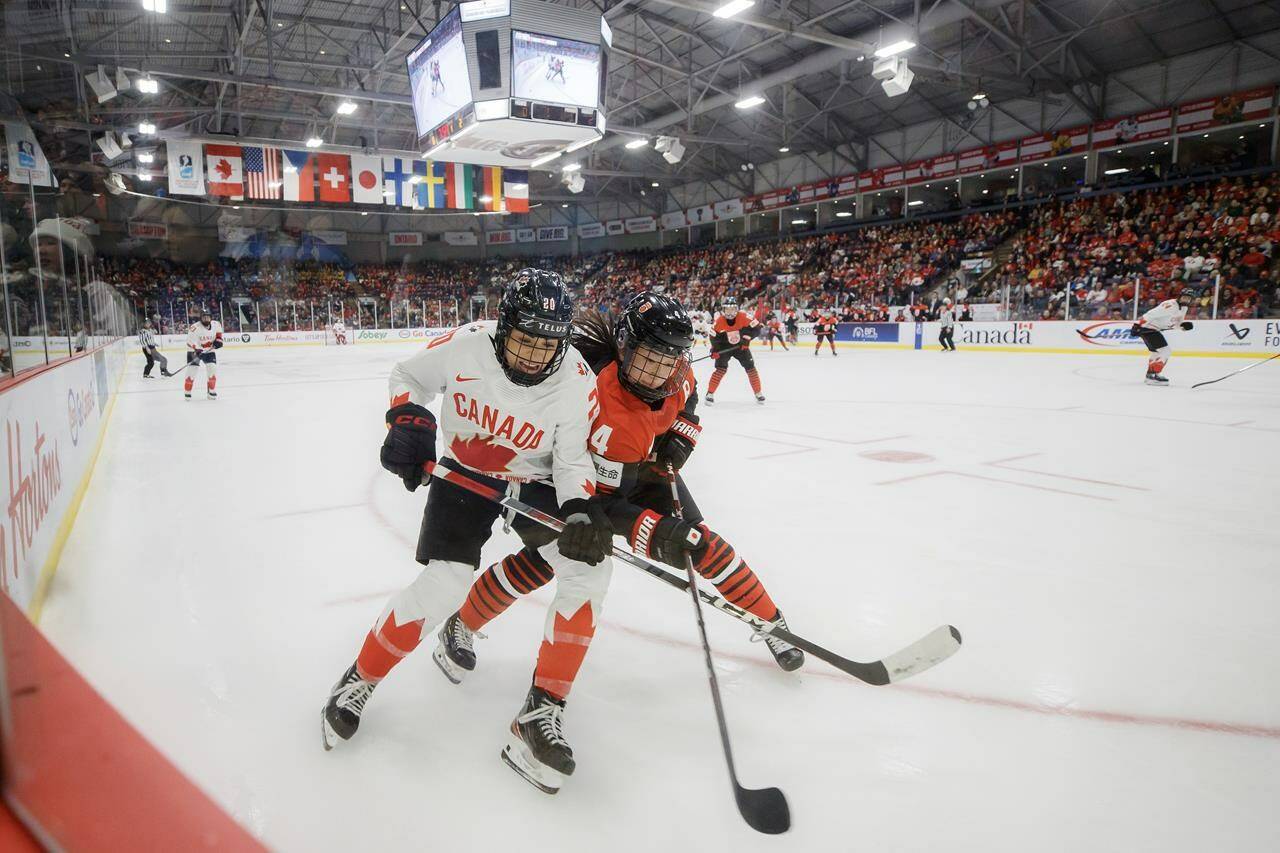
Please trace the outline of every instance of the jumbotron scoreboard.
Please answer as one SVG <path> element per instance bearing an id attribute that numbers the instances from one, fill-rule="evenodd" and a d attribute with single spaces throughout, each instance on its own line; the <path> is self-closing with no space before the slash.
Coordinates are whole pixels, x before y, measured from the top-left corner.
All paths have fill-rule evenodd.
<path id="1" fill-rule="evenodd" d="M 457 4 L 406 57 L 417 132 L 424 158 L 515 168 L 534 168 L 601 139 L 605 131 L 604 92 L 612 38 L 606 20 L 593 8 L 576 9 L 535 0 L 479 0 Z"/>

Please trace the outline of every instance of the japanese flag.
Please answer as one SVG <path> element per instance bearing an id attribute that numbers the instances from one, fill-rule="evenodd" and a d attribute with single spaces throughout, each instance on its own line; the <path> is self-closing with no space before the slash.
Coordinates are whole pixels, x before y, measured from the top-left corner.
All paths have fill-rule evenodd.
<path id="1" fill-rule="evenodd" d="M 375 155 L 351 154 L 351 171 L 352 201 L 356 203 L 371 204 L 384 204 L 382 165 L 381 158 Z"/>

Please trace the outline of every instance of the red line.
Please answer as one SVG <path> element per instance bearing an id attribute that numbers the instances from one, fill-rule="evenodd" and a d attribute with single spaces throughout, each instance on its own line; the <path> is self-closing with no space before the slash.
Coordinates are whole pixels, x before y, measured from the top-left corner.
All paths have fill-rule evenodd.
<path id="1" fill-rule="evenodd" d="M 1073 476 L 1032 469 L 1020 468 L 1004 464 L 1010 462 L 1042 455 L 1041 453 L 1032 453 L 989 462 L 985 462 L 981 464 L 1000 469 L 1051 477 L 1087 483 L 1141 491 L 1151 491 L 1146 488 L 1120 483 Z"/>
<path id="2" fill-rule="evenodd" d="M 1220 721 L 1073 708 L 1052 707 L 1016 700 L 981 695 L 911 683 L 899 683 L 881 689 L 898 690 L 989 707 L 1073 719 L 1180 729 L 1259 738 L 1280 739 L 1280 727 L 1232 723 Z M 658 644 L 674 648 L 695 649 L 700 647 L 691 642 L 648 632 L 602 618 L 601 627 L 627 634 Z M 852 686 L 856 681 L 845 674 L 820 669 L 826 665 L 813 659 L 804 669 L 804 676 L 821 678 Z M 777 672 L 776 664 L 763 658 L 716 650 L 716 657 Z M 411 544 L 376 508 L 372 501 L 372 478 L 369 491 L 371 512 L 406 545 Z M 329 606 L 359 601 L 373 597 L 386 598 L 398 590 L 326 602 Z M 547 605 L 536 592 L 533 596 L 519 597 L 516 602 Z"/>

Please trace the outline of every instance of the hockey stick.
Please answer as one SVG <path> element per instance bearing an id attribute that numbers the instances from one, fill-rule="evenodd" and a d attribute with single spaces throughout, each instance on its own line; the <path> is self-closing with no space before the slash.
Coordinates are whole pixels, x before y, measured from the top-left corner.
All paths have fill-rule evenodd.
<path id="1" fill-rule="evenodd" d="M 752 627 L 756 632 L 772 635 L 822 660 L 837 669 L 873 686 L 881 686 L 901 681 L 925 671 L 953 655 L 962 645 L 961 635 L 954 626 L 943 625 L 904 648 L 882 659 L 864 663 L 845 658 L 815 643 L 760 618 L 718 597 L 698 589 L 697 593 L 702 602 Z M 429 462 L 425 467 L 427 476 L 436 476 L 557 531 L 564 529 L 562 521 L 519 500 L 452 470 Z M 669 572 L 659 565 L 615 545 L 612 553 L 615 557 L 676 589 L 688 591 L 688 581 Z"/>
<path id="2" fill-rule="evenodd" d="M 690 360 L 690 364 L 696 363 L 706 359 L 718 357 L 720 355 L 732 352 L 743 348 L 744 344 L 738 344 L 719 351 L 711 351 L 709 354 Z"/>
<path id="3" fill-rule="evenodd" d="M 1222 381 L 1252 368 L 1276 359 L 1280 357 L 1280 352 L 1266 359 L 1248 365 L 1216 379 L 1206 381 L 1193 384 L 1192 389 Z"/>
<path id="4" fill-rule="evenodd" d="M 783 791 L 775 787 L 760 789 L 745 788 L 738 780 L 731 748 L 724 709 L 697 589 L 692 559 L 686 551 L 684 558 L 687 586 L 695 613 L 722 746 L 738 808 L 745 821 L 754 829 L 764 834 L 781 834 L 790 828 L 790 811 Z M 673 502 L 673 516 L 683 521 L 683 510 L 673 469 L 668 462 Z"/>

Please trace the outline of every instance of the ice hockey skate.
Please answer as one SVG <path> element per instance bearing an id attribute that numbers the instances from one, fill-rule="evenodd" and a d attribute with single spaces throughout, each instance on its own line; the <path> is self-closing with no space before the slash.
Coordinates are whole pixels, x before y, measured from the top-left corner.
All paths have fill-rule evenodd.
<path id="1" fill-rule="evenodd" d="M 562 734 L 562 720 L 565 704 L 537 686 L 531 688 L 524 706 L 512 723 L 510 729 L 511 736 L 501 755 L 504 762 L 538 789 L 549 794 L 556 794 L 563 785 L 564 778 L 574 773 L 575 765 L 572 751 Z"/>
<path id="2" fill-rule="evenodd" d="M 377 684 L 360 677 L 354 663 L 333 687 L 329 698 L 322 710 L 322 732 L 324 748 L 328 752 L 341 741 L 349 740 L 357 731 L 365 705 Z"/>

